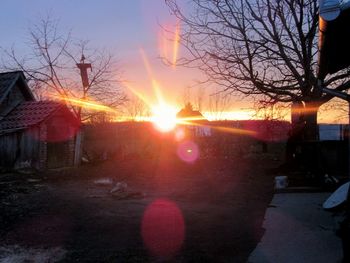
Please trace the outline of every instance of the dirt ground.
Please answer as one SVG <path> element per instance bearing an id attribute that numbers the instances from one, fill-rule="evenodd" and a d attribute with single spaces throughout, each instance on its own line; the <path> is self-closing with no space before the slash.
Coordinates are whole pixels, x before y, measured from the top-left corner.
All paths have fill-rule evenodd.
<path id="1" fill-rule="evenodd" d="M 185 163 L 172 156 L 164 154 L 159 159 L 110 161 L 99 164 L 47 172 L 42 174 L 0 174 L 0 261 L 7 262 L 83 262 L 246 262 L 248 257 L 263 235 L 262 223 L 264 214 L 273 194 L 273 174 L 270 169 L 279 166 L 279 161 L 259 155 L 253 158 L 217 159 L 202 159 L 191 164 Z M 122 189 L 113 196 L 110 192 L 118 182 L 124 182 Z M 29 257 L 33 261 L 26 261 Z"/>

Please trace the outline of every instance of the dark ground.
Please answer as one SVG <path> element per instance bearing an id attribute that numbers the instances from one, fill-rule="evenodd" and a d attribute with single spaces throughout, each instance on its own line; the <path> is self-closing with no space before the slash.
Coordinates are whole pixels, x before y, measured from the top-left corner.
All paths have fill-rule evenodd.
<path id="1" fill-rule="evenodd" d="M 238 262 L 246 262 L 248 257 L 263 235 L 262 223 L 264 214 L 273 194 L 273 175 L 268 169 L 278 166 L 279 162 L 269 158 L 261 159 L 262 154 L 254 158 L 218 159 L 202 159 L 193 164 L 186 164 L 172 157 L 163 155 L 157 160 L 145 160 L 109 161 L 102 164 L 90 165 L 79 168 L 53 171 L 38 175 L 8 174 L 0 174 L 0 245 L 0 261 L 13 251 L 30 248 L 39 249 L 61 248 L 64 252 L 62 256 L 46 261 L 51 263 L 61 258 L 61 262 Z M 148 205 L 160 198 L 168 200 L 176 204 L 183 216 L 185 227 L 183 243 L 177 252 L 169 256 L 158 257 L 150 252 L 144 244 L 141 233 L 142 218 Z M 113 185 L 95 185 L 94 180 L 107 177 L 113 178 L 115 182 L 125 181 L 128 185 L 127 191 L 134 195 L 123 199 L 113 196 L 109 192 Z M 29 178 L 40 179 L 40 181 L 28 180 Z"/>

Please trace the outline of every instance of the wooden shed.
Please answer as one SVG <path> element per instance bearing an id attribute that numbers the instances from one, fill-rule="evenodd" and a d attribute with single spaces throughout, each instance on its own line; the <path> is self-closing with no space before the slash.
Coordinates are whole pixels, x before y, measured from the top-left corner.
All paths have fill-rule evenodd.
<path id="1" fill-rule="evenodd" d="M 15 169 L 31 167 L 39 169 L 53 168 L 71 166 L 79 163 L 80 157 L 80 124 L 78 120 L 65 104 L 53 101 L 35 101 L 34 97 L 30 91 L 22 72 L 8 72 L 6 73 L 0 73 L 0 167 L 7 169 Z"/>

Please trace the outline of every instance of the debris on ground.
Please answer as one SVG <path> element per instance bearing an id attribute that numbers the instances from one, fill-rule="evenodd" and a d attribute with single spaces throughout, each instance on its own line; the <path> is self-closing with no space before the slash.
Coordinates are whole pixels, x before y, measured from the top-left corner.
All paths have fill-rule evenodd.
<path id="1" fill-rule="evenodd" d="M 82 163 L 86 164 L 90 162 L 88 158 L 84 157 L 81 158 Z"/>
<path id="2" fill-rule="evenodd" d="M 118 182 L 110 191 L 111 194 L 115 194 L 123 192 L 126 192 L 128 186 L 127 183 L 123 182 Z"/>
<path id="3" fill-rule="evenodd" d="M 119 198 L 117 199 L 134 198 L 140 198 L 144 197 L 144 194 L 140 192 L 134 191 L 130 191 L 128 188 L 128 187 L 127 183 L 123 182 L 117 182 L 114 187 L 110 190 L 110 194 L 114 197 Z"/>
<path id="4" fill-rule="evenodd" d="M 27 182 L 32 183 L 41 182 L 42 180 L 41 179 L 33 178 L 29 178 L 28 177 Z"/>
<path id="5" fill-rule="evenodd" d="M 94 166 L 81 167 L 72 169 L 44 172 L 35 176 L 27 176 L 15 173 L 0 174 L 0 182 L 13 182 L 9 184 L 0 185 L 0 262 L 14 262 L 22 256 L 29 260 L 19 262 L 34 262 L 34 256 L 43 257 L 36 262 L 115 262 L 131 261 L 144 262 L 158 260 L 154 256 L 150 256 L 142 242 L 141 221 L 147 207 L 160 198 L 176 204 L 177 210 L 183 215 L 187 236 L 180 251 L 171 259 L 175 262 L 192 261 L 223 262 L 227 261 L 246 262 L 251 251 L 255 248 L 263 233 L 262 224 L 266 208 L 270 202 L 273 194 L 273 179 L 275 175 L 265 170 L 276 166 L 271 162 L 260 163 L 241 158 L 231 160 L 223 159 L 199 160 L 195 163 L 188 164 L 163 154 L 161 159 L 108 162 Z M 51 250 L 59 246 L 67 251 L 60 261 Z M 29 183 L 28 178 L 38 178 L 43 180 L 39 183 Z M 219 176 L 214 175 L 219 169 L 224 175 Z M 9 247 L 15 244 L 20 246 L 17 250 Z M 43 184 L 45 188 L 36 188 L 36 184 Z M 156 214 L 155 219 L 162 218 L 162 214 Z M 177 230 L 170 233 L 178 234 Z"/>
<path id="6" fill-rule="evenodd" d="M 48 262 L 57 262 L 63 260 L 66 253 L 64 249 L 58 247 L 46 249 L 41 249 L 25 248 L 18 246 L 11 246 L 9 247 L 0 247 L 0 262 L 7 263 L 16 263 L 31 262 L 35 263 Z"/>
<path id="7" fill-rule="evenodd" d="M 98 195 L 92 194 L 94 195 L 88 195 L 89 198 L 103 198 L 107 196 L 105 195 Z"/>
<path id="8" fill-rule="evenodd" d="M 112 185 L 114 183 L 113 179 L 109 178 L 101 178 L 94 181 L 94 183 L 95 185 L 106 186 Z"/>

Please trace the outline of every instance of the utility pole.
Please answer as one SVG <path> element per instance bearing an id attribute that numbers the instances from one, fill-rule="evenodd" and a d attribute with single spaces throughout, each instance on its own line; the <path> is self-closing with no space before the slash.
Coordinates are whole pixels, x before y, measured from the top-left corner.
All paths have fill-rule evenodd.
<path id="1" fill-rule="evenodd" d="M 77 66 L 80 70 L 82 82 L 83 88 L 84 88 L 83 99 L 85 99 L 86 95 L 86 90 L 89 86 L 89 81 L 88 76 L 87 69 L 92 69 L 91 63 L 85 63 L 85 57 L 83 53 L 80 62 L 82 63 L 78 63 L 76 64 Z"/>
<path id="2" fill-rule="evenodd" d="M 77 63 L 76 65 L 80 70 L 83 88 L 83 98 L 81 99 L 86 99 L 87 92 L 89 88 L 90 83 L 89 82 L 87 70 L 90 69 L 88 68 L 92 69 L 91 63 L 85 63 L 85 57 L 83 53 L 80 62 L 82 63 Z M 83 135 L 81 129 L 77 132 L 75 139 L 75 148 L 74 161 L 74 165 L 77 166 L 79 165 L 81 160 L 82 146 Z M 81 126 L 81 107 L 79 107 L 78 112 L 78 116 L 80 124 Z"/>

